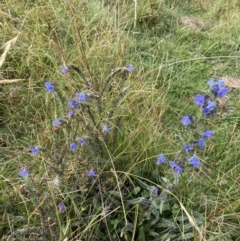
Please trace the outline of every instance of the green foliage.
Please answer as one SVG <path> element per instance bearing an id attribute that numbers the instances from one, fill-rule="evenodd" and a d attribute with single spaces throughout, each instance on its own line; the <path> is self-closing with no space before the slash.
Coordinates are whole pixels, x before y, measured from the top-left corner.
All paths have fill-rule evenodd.
<path id="1" fill-rule="evenodd" d="M 203 120 L 200 111 L 192 104 L 195 94 L 206 93 L 206 83 L 209 78 L 219 78 L 223 76 L 239 77 L 239 4 L 237 0 L 224 1 L 172 0 L 122 1 L 94 0 L 46 1 L 27 1 L 5 0 L 0 3 L 0 33 L 1 45 L 18 35 L 18 40 L 9 50 L 0 69 L 0 208 L 1 217 L 0 234 L 1 240 L 139 240 L 180 240 L 222 240 L 231 241 L 240 239 L 239 218 L 240 209 L 239 192 L 239 91 L 231 89 L 227 102 L 212 116 Z M 187 165 L 182 147 L 185 143 L 198 138 L 199 131 L 214 129 L 214 136 L 204 149 L 195 152 L 201 157 L 201 166 L 197 171 Z M 74 98 L 76 92 L 87 92 L 90 101 L 77 110 L 77 119 L 66 118 L 68 100 Z M 166 164 L 157 166 L 156 159 L 160 153 L 165 153 L 169 160 L 181 159 L 184 172 L 179 176 Z M 185 114 L 192 114 L 198 124 L 189 129 L 181 128 L 180 119 Z M 88 144 L 74 152 L 68 149 L 77 136 L 85 137 Z M 179 20 L 184 16 L 204 22 L 204 28 L 193 27 Z M 134 65 L 134 72 L 128 73 L 123 66 L 114 75 L 112 70 L 130 63 Z M 55 93 L 48 93 L 44 87 L 44 81 L 54 82 Z M 52 121 L 60 116 L 64 121 L 60 128 L 53 128 Z M 28 166 L 29 176 L 25 179 L 18 176 L 19 171 Z M 29 146 L 39 146 L 40 154 L 35 156 L 29 152 Z M 71 72 L 64 76 L 60 71 L 60 65 L 67 65 Z M 24 79 L 19 82 L 2 84 L 1 80 Z M 111 126 L 111 132 L 107 135 L 102 132 L 103 126 Z M 86 177 L 91 168 L 97 173 L 94 177 Z M 58 204 L 63 204 L 68 208 L 63 212 L 59 211 Z M 127 92 L 122 89 L 128 85 L 132 86 Z M 91 82 L 93 87 L 89 88 L 85 82 Z M 153 188 L 158 188 L 158 193 L 153 193 Z M 5 51 L 2 47 L 0 55 Z"/>

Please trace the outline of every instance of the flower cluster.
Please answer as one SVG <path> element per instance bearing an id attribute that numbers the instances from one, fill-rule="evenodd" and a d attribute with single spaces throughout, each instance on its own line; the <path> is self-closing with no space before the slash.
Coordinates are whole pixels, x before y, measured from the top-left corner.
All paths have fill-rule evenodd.
<path id="1" fill-rule="evenodd" d="M 199 168 L 201 164 L 200 158 L 195 153 L 189 154 L 198 148 L 205 148 L 207 139 L 212 137 L 215 133 L 211 130 L 204 130 L 200 135 L 198 139 L 190 142 L 183 145 L 183 149 L 185 152 L 184 156 L 187 155 L 186 157 L 181 158 L 181 162 L 178 158 L 174 161 L 168 161 L 168 165 L 172 168 L 173 172 L 179 175 L 183 172 L 183 168 L 187 165 L 189 165 L 195 168 Z M 213 98 L 211 100 L 211 94 L 201 95 L 202 94 L 197 94 L 194 99 L 195 104 L 201 107 L 203 115 L 208 116 L 216 109 L 217 105 Z M 216 81 L 212 79 L 207 83 L 210 88 L 210 92 L 214 95 L 214 98 L 221 98 L 227 95 L 229 89 L 225 87 L 225 84 L 223 80 L 218 80 Z M 185 115 L 180 119 L 183 126 L 188 126 L 194 123 L 194 119 L 192 115 Z M 156 163 L 159 165 L 165 163 L 166 161 L 164 154 L 160 154 L 157 158 Z M 181 166 L 177 163 L 182 163 Z"/>
<path id="2" fill-rule="evenodd" d="M 197 106 L 201 106 L 202 108 L 202 113 L 207 116 L 208 115 L 210 115 L 215 109 L 217 107 L 216 102 L 211 100 L 209 95 L 203 95 L 199 94 L 195 96 L 194 101 Z M 216 80 L 212 79 L 208 81 L 208 85 L 210 88 L 211 93 L 213 93 L 215 98 L 216 97 L 221 98 L 227 95 L 229 89 L 225 87 L 224 81 L 222 80 L 214 81 Z"/>

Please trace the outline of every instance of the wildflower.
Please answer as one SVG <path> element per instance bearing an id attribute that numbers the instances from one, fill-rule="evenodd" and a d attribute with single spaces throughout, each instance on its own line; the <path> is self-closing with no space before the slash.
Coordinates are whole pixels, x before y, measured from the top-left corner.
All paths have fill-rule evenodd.
<path id="1" fill-rule="evenodd" d="M 85 139 L 81 137 L 78 137 L 75 139 L 79 142 L 80 146 L 84 146 L 86 144 L 86 140 Z"/>
<path id="2" fill-rule="evenodd" d="M 88 100 L 86 98 L 86 94 L 81 92 L 82 93 L 77 93 L 76 96 L 80 102 L 84 102 L 84 103 Z"/>
<path id="3" fill-rule="evenodd" d="M 190 165 L 191 164 L 193 167 L 198 168 L 200 165 L 200 160 L 194 155 L 191 157 L 190 157 L 188 161 Z"/>
<path id="4" fill-rule="evenodd" d="M 60 67 L 61 72 L 65 75 L 69 73 L 69 68 L 68 70 L 67 66 L 64 65 Z"/>
<path id="5" fill-rule="evenodd" d="M 72 101 L 69 101 L 68 106 L 71 108 L 75 109 L 80 107 L 80 103 L 74 100 L 70 100 Z"/>
<path id="6" fill-rule="evenodd" d="M 58 211 L 61 213 L 65 212 L 67 208 L 64 204 L 63 204 L 62 203 L 58 205 Z"/>
<path id="7" fill-rule="evenodd" d="M 52 125 L 56 127 L 57 126 L 61 125 L 62 123 L 62 119 L 60 118 L 58 118 L 52 121 Z"/>
<path id="8" fill-rule="evenodd" d="M 168 190 L 170 190 L 173 186 L 170 184 L 168 184 L 164 187 Z"/>
<path id="9" fill-rule="evenodd" d="M 182 124 L 186 126 L 190 125 L 192 121 L 192 120 L 191 116 L 183 116 L 181 120 Z"/>
<path id="10" fill-rule="evenodd" d="M 205 115 L 209 115 L 216 107 L 216 102 L 214 101 L 208 101 L 207 106 L 203 108 L 203 114 Z"/>
<path id="11" fill-rule="evenodd" d="M 183 169 L 179 166 L 178 165 L 173 169 L 175 173 L 180 174 L 182 173 Z"/>
<path id="12" fill-rule="evenodd" d="M 195 99 L 194 100 L 196 104 L 196 105 L 201 106 L 203 106 L 205 102 L 205 97 L 199 94 L 195 97 Z"/>
<path id="13" fill-rule="evenodd" d="M 227 88 L 223 88 L 219 89 L 217 93 L 217 97 L 221 98 L 222 97 L 226 95 L 228 93 L 229 89 Z"/>
<path id="14" fill-rule="evenodd" d="M 173 171 L 178 174 L 182 173 L 183 169 L 179 166 L 173 161 L 170 161 L 169 164 L 171 168 L 172 166 Z"/>
<path id="15" fill-rule="evenodd" d="M 173 161 L 170 161 L 169 163 L 170 167 L 174 168 L 178 165 Z"/>
<path id="16" fill-rule="evenodd" d="M 19 177 L 20 176 L 23 178 L 27 177 L 29 174 L 29 170 L 27 168 L 23 168 L 19 173 Z"/>
<path id="17" fill-rule="evenodd" d="M 128 66 L 126 67 L 128 72 L 132 72 L 134 68 L 132 64 L 128 64 L 130 65 L 126 65 Z"/>
<path id="18" fill-rule="evenodd" d="M 153 195 L 158 195 L 158 188 L 157 187 L 153 187 L 151 192 L 152 192 Z"/>
<path id="19" fill-rule="evenodd" d="M 39 154 L 39 149 L 36 147 L 34 147 L 30 146 L 29 148 L 32 154 L 35 155 Z"/>
<path id="20" fill-rule="evenodd" d="M 198 147 L 200 148 L 204 148 L 205 146 L 205 139 L 201 137 L 198 141 L 197 144 Z"/>
<path id="21" fill-rule="evenodd" d="M 211 138 L 212 137 L 214 132 L 210 130 L 207 130 L 205 131 L 200 135 L 204 138 Z"/>
<path id="22" fill-rule="evenodd" d="M 102 129 L 102 131 L 104 134 L 108 134 L 111 130 L 112 129 L 108 126 L 104 125 Z"/>
<path id="23" fill-rule="evenodd" d="M 70 110 L 67 114 L 68 117 L 70 118 L 74 116 L 74 111 L 72 110 Z"/>
<path id="24" fill-rule="evenodd" d="M 75 151 L 77 148 L 77 144 L 75 143 L 71 143 L 70 146 L 70 150 Z"/>
<path id="25" fill-rule="evenodd" d="M 184 145 L 183 149 L 187 152 L 191 151 L 192 149 L 193 151 L 193 147 L 192 144 L 187 143 L 187 144 Z"/>
<path id="26" fill-rule="evenodd" d="M 87 176 L 90 177 L 96 176 L 95 175 L 95 173 L 93 169 L 92 169 L 88 172 Z"/>
<path id="27" fill-rule="evenodd" d="M 162 154 L 158 156 L 157 159 L 157 164 L 161 164 L 165 162 L 165 156 Z"/>
<path id="28" fill-rule="evenodd" d="M 215 96 L 220 98 L 224 96 L 228 93 L 229 89 L 228 88 L 224 88 L 225 83 L 224 82 L 223 80 L 219 80 L 215 82 L 212 78 L 208 83 L 208 84 L 210 87 L 211 92 L 215 95 Z"/>
<path id="29" fill-rule="evenodd" d="M 50 82 L 45 82 L 44 85 L 49 92 L 53 92 L 54 90 L 54 84 Z"/>

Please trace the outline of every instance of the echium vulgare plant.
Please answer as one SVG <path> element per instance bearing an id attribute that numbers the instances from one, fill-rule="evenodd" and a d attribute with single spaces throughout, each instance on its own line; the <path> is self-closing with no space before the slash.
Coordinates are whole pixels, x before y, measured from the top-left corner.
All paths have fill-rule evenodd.
<path id="1" fill-rule="evenodd" d="M 168 238 L 172 240 L 189 240 L 195 237 L 194 234 L 193 227 L 198 232 L 200 237 L 202 238 L 200 230 L 197 225 L 202 225 L 201 217 L 195 217 L 195 220 L 191 224 L 189 221 L 187 215 L 183 216 L 180 211 L 181 209 L 179 204 L 173 202 L 171 197 L 177 194 L 178 187 L 181 185 L 181 176 L 186 173 L 185 177 L 190 173 L 198 172 L 201 168 L 202 162 L 207 156 L 207 152 L 201 150 L 206 150 L 208 140 L 214 136 L 214 130 L 206 128 L 206 118 L 211 119 L 212 116 L 216 114 L 217 110 L 217 98 L 225 98 L 229 90 L 225 85 L 224 81 L 211 79 L 207 83 L 210 89 L 209 93 L 201 94 L 197 94 L 194 98 L 194 104 L 200 108 L 201 113 L 196 115 L 188 114 L 181 117 L 181 123 L 183 127 L 180 138 L 182 145 L 182 149 L 176 152 L 177 153 L 173 161 L 171 156 L 168 157 L 162 153 L 159 154 L 156 159 L 156 165 L 163 167 L 169 167 L 171 171 L 167 171 L 162 179 L 161 185 L 164 186 L 166 191 L 163 191 L 158 195 L 159 190 L 154 186 L 152 190 L 152 207 L 155 212 L 152 212 L 156 217 L 156 209 L 158 209 L 162 215 L 164 210 L 172 212 L 167 214 L 167 217 L 159 218 L 159 225 L 156 225 L 152 230 L 156 237 L 161 238 Z M 166 227 L 168 228 L 162 229 L 159 227 Z M 161 203 L 156 206 L 156 202 Z M 183 141 L 186 137 L 187 142 Z M 178 216 L 180 212 L 180 218 Z"/>
<path id="2" fill-rule="evenodd" d="M 110 166 L 109 161 L 111 157 L 108 147 L 109 140 L 117 138 L 118 132 L 115 127 L 120 128 L 120 120 L 123 115 L 122 108 L 124 97 L 131 86 L 124 86 L 124 80 L 126 80 L 127 74 L 133 71 L 133 65 L 130 64 L 125 67 L 120 67 L 115 69 L 100 83 L 95 87 L 78 67 L 74 65 L 66 66 L 61 66 L 60 69 L 63 75 L 70 75 L 71 71 L 75 71 L 81 77 L 84 87 L 73 96 L 64 98 L 55 84 L 51 81 L 44 81 L 43 90 L 50 98 L 63 107 L 64 111 L 55 110 L 57 114 L 51 121 L 53 141 L 47 145 L 39 147 L 31 144 L 29 151 L 36 162 L 44 163 L 45 170 L 41 173 L 39 178 L 36 178 L 34 167 L 25 167 L 19 171 L 19 175 L 25 182 L 26 188 L 26 192 L 21 194 L 31 201 L 32 208 L 39 214 L 39 220 L 41 225 L 25 228 L 12 233 L 9 238 L 21 235 L 36 238 L 31 236 L 33 232 L 45 240 L 57 240 L 74 231 L 77 226 L 80 233 L 84 234 L 87 222 L 91 223 L 91 218 L 88 208 L 92 206 L 97 211 L 102 210 L 104 182 L 108 177 L 102 177 L 101 173 Z M 109 87 L 113 78 L 117 78 L 121 78 L 121 89 L 113 89 Z M 71 213 L 74 208 L 75 214 L 71 217 Z M 91 217 L 96 221 L 98 217 Z M 111 99 L 107 98 L 110 93 Z M 71 185 L 66 184 L 71 181 Z M 84 202 L 88 202 L 85 206 Z M 70 216 L 66 216 L 68 212 Z"/>
<path id="3" fill-rule="evenodd" d="M 192 114 L 186 113 L 181 119 L 182 131 L 180 135 L 182 146 L 174 157 L 160 150 L 154 161 L 157 171 L 161 174 L 156 183 L 139 176 L 131 178 L 130 184 L 123 180 L 118 180 L 118 188 L 107 190 L 108 184 L 112 179 L 111 175 L 107 176 L 106 173 L 116 173 L 112 166 L 108 164 L 108 160 L 112 158 L 109 153 L 107 147 L 117 136 L 116 127 L 120 128 L 120 117 L 116 113 L 121 106 L 121 99 L 130 86 L 124 87 L 114 95 L 110 107 L 104 106 L 104 94 L 109 91 L 108 86 L 112 77 L 118 73 L 133 71 L 133 65 L 114 69 L 102 84 L 100 89 L 96 90 L 77 66 L 61 66 L 61 72 L 66 75 L 72 70 L 76 71 L 84 81 L 86 88 L 77 93 L 69 98 L 65 114 L 57 116 L 52 122 L 54 137 L 54 145 L 49 148 L 40 148 L 33 146 L 29 147 L 31 155 L 36 159 L 45 160 L 46 171 L 41 178 L 41 182 L 34 179 L 31 173 L 35 171 L 25 167 L 18 173 L 26 182 L 27 191 L 25 195 L 31 200 L 33 208 L 39 212 L 41 226 L 20 230 L 24 233 L 38 232 L 40 236 L 54 240 L 66 236 L 89 241 L 96 234 L 99 240 L 118 240 L 124 238 L 124 240 L 190 240 L 201 235 L 199 227 L 203 221 L 199 215 L 190 221 L 188 215 L 181 212 L 183 208 L 178 198 L 178 189 L 181 185 L 184 176 L 201 170 L 206 153 L 202 151 L 206 149 L 207 144 L 214 135 L 214 130 L 205 127 L 205 119 L 214 115 L 217 110 L 217 103 L 216 98 L 224 98 L 229 91 L 222 80 L 209 80 L 208 85 L 211 92 L 195 95 L 194 100 L 195 105 L 200 108 L 200 113 Z M 45 82 L 45 89 L 56 99 L 63 100 L 53 82 Z M 72 172 L 68 175 L 68 170 L 74 166 L 76 175 Z M 87 228 L 90 224 L 92 229 L 90 235 Z M 39 188 L 44 182 L 48 188 Z M 71 187 L 65 183 L 71 180 Z"/>

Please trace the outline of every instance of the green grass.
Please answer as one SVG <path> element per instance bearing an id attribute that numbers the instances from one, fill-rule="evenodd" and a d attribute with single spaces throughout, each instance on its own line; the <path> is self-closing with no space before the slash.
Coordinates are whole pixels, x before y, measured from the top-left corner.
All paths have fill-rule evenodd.
<path id="1" fill-rule="evenodd" d="M 237 0 L 224 1 L 190 0 L 107 1 L 49 0 L 29 1 L 5 0 L 0 3 L 0 32 L 1 46 L 18 35 L 16 43 L 12 45 L 0 70 L 0 80 L 25 79 L 17 83 L 0 84 L 0 225 L 0 240 L 92 240 L 142 240 L 233 241 L 240 240 L 239 161 L 239 90 L 231 88 L 225 109 L 219 107 L 214 117 L 202 118 L 201 112 L 192 101 L 196 94 L 204 94 L 208 89 L 207 80 L 223 76 L 240 77 L 239 31 L 239 4 Z M 77 92 L 86 91 L 85 83 L 74 69 L 66 76 L 60 72 L 60 65 L 77 65 L 93 85 L 92 93 L 99 94 L 106 78 L 114 68 L 125 66 L 130 63 L 134 65 L 133 73 L 119 73 L 112 77 L 101 100 L 103 105 L 100 115 L 95 99 L 89 102 L 96 126 L 84 106 L 79 125 L 76 120 L 69 121 L 56 131 L 52 126 L 52 121 L 58 117 L 65 118 L 68 108 L 68 101 Z M 156 158 L 161 153 L 165 154 L 168 161 L 177 159 L 186 160 L 187 156 L 182 150 L 184 144 L 198 138 L 201 132 L 206 129 L 214 130 L 214 137 L 208 140 L 205 149 L 194 149 L 201 160 L 201 168 L 195 169 L 183 163 L 184 171 L 180 176 L 174 175 L 168 164 L 156 165 Z M 204 22 L 204 29 L 183 26 L 179 18 L 186 16 L 192 19 L 198 19 Z M 74 141 L 76 136 L 85 136 L 88 144 L 74 152 L 69 151 L 69 144 Z M 184 129 L 180 122 L 181 116 L 192 114 L 198 124 Z M 56 89 L 55 93 L 48 93 L 44 87 L 44 81 L 54 82 Z M 101 124 L 111 125 L 111 132 L 108 136 L 101 133 Z M 22 179 L 18 174 L 23 167 L 29 167 L 29 177 Z M 29 151 L 29 146 L 40 147 L 40 154 L 34 157 Z M 58 203 L 64 203 L 68 208 L 63 214 L 58 212 Z M 108 118 L 115 99 L 119 99 L 118 105 L 114 107 L 114 115 Z M 97 175 L 88 179 L 87 174 L 92 167 Z M 157 196 L 150 194 L 153 187 L 160 188 Z M 132 87 L 125 93 L 120 95 L 121 89 L 128 85 Z M 167 183 L 173 185 L 172 189 L 166 190 Z"/>

